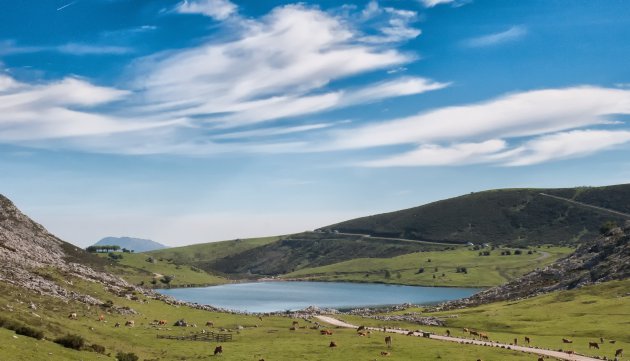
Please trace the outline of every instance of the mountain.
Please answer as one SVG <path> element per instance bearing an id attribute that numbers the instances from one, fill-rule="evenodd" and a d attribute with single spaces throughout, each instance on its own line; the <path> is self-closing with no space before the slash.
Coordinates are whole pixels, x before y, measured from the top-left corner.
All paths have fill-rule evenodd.
<path id="1" fill-rule="evenodd" d="M 9 199 L 0 194 L 0 281 L 35 291 L 40 294 L 56 297 L 65 301 L 74 300 L 90 304 L 102 304 L 103 302 L 89 295 L 76 292 L 68 289 L 63 283 L 55 282 L 55 275 L 60 275 L 64 278 L 69 277 L 76 277 L 91 282 L 101 283 L 108 289 L 115 292 L 122 292 L 137 289 L 120 278 L 103 271 L 106 261 L 58 238 L 51 234 L 42 226 L 32 220 L 21 212 Z"/>
<path id="2" fill-rule="evenodd" d="M 572 254 L 555 262 L 548 266 L 531 272 L 506 284 L 483 291 L 465 299 L 448 303 L 443 307 L 451 308 L 525 298 L 560 290 L 567 290 L 581 287 L 587 285 L 600 283 L 613 280 L 621 280 L 630 278 L 630 221 L 626 221 L 625 226 L 614 228 L 595 240 L 584 243 Z"/>
<path id="3" fill-rule="evenodd" d="M 479 192 L 439 201 L 413 208 L 355 219 L 321 228 L 320 231 L 336 231 L 345 233 L 368 234 L 374 236 L 404 238 L 431 241 L 439 241 L 505 244 L 514 246 L 544 244 L 575 244 L 596 238 L 602 225 L 610 221 L 621 224 L 630 217 L 630 184 L 602 187 L 585 187 L 554 189 L 504 189 Z"/>
<path id="4" fill-rule="evenodd" d="M 94 244 L 94 246 L 113 245 L 117 245 L 123 248 L 129 249 L 135 252 L 144 252 L 168 248 L 168 247 L 164 245 L 154 241 L 147 239 L 136 238 L 128 237 L 106 237 Z"/>

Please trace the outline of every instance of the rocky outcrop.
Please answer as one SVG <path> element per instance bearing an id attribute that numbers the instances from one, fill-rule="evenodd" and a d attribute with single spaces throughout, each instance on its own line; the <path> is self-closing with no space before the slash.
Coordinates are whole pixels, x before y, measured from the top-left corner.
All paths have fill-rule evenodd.
<path id="1" fill-rule="evenodd" d="M 623 227 L 614 228 L 606 234 L 595 240 L 582 245 L 572 254 L 542 269 L 536 270 L 506 284 L 483 291 L 465 299 L 450 302 L 440 305 L 436 309 L 440 310 L 458 308 L 499 301 L 522 299 L 559 290 L 564 290 L 576 288 L 591 284 L 614 280 L 621 280 L 630 277 L 630 221 L 627 221 Z"/>
<path id="2" fill-rule="evenodd" d="M 100 260 L 94 256 L 72 245 L 61 240 L 48 232 L 45 228 L 22 213 L 9 199 L 0 194 L 0 282 L 4 282 L 29 289 L 38 293 L 52 296 L 66 300 L 75 300 L 90 304 L 101 304 L 101 301 L 89 295 L 80 294 L 71 290 L 71 281 L 57 281 L 50 275 L 50 271 L 66 276 L 70 276 L 93 282 L 98 282 L 102 284 L 109 290 L 119 294 L 134 291 L 143 291 L 121 279 L 108 273 L 97 270 Z"/>

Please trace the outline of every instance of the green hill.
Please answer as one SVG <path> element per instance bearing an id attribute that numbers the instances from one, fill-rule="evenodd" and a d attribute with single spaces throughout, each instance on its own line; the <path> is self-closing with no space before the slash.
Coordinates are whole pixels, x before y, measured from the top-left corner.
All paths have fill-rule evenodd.
<path id="1" fill-rule="evenodd" d="M 496 244 L 519 245 L 553 244 L 562 245 L 579 243 L 584 240 L 593 239 L 599 234 L 600 227 L 606 222 L 611 221 L 621 225 L 630 215 L 630 184 L 603 187 L 587 187 L 556 189 L 507 189 L 479 192 L 439 201 L 413 208 L 355 219 L 324 227 L 322 231 L 336 231 L 346 233 L 368 234 L 373 236 L 396 237 L 431 241 L 470 242 L 478 243 L 487 242 Z"/>

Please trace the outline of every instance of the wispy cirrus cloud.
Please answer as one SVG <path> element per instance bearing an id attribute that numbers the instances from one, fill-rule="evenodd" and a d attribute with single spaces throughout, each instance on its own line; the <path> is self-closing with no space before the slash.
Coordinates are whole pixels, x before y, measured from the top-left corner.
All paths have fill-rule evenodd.
<path id="1" fill-rule="evenodd" d="M 432 8 L 439 5 L 445 4 L 449 4 L 453 6 L 459 6 L 463 5 L 472 1 L 473 0 L 419 0 L 422 5 L 427 8 Z"/>
<path id="2" fill-rule="evenodd" d="M 216 20 L 224 20 L 236 13 L 238 7 L 233 3 L 228 0 L 185 0 L 177 5 L 175 9 L 177 13 L 186 14 L 199 14 L 210 17 Z"/>
<path id="3" fill-rule="evenodd" d="M 629 141 L 626 130 L 611 130 L 593 129 L 588 127 L 626 124 L 611 121 L 610 117 L 619 114 L 630 114 L 630 90 L 590 87 L 539 90 L 513 94 L 478 104 L 448 107 L 434 110 L 410 117 L 385 121 L 347 130 L 331 132 L 331 140 L 322 146 L 324 150 L 357 149 L 402 145 L 415 146 L 416 150 L 393 154 L 358 164 L 373 167 L 398 166 L 455 165 L 463 162 L 511 165 L 528 165 L 558 159 L 591 154 Z"/>
<path id="4" fill-rule="evenodd" d="M 133 48 L 121 46 L 107 45 L 97 45 L 81 43 L 72 43 L 50 46 L 28 46 L 18 45 L 14 42 L 5 40 L 5 41 L 0 42 L 0 56 L 4 56 L 20 54 L 38 53 L 45 52 L 56 52 L 71 55 L 81 56 L 88 55 L 119 55 L 128 54 L 134 52 Z"/>
<path id="5" fill-rule="evenodd" d="M 418 20 L 416 11 L 398 9 L 390 7 L 381 7 L 376 0 L 371 0 L 361 13 L 360 22 L 364 24 L 368 21 L 376 30 L 377 34 L 371 34 L 361 37 L 361 41 L 369 43 L 391 43 L 411 40 L 417 37 L 421 34 L 421 30 L 412 25 Z"/>
<path id="6" fill-rule="evenodd" d="M 482 47 L 488 47 L 515 41 L 522 38 L 527 35 L 528 31 L 526 27 L 518 25 L 520 26 L 513 26 L 508 29 L 504 31 L 499 32 L 480 36 L 468 39 L 462 42 L 463 45 L 467 47 L 477 48 Z"/>

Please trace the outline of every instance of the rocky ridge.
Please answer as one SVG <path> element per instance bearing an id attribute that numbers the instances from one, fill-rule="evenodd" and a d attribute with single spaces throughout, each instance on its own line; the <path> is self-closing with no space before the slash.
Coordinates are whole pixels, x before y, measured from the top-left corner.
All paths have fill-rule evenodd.
<path id="1" fill-rule="evenodd" d="M 4 282 L 31 290 L 41 294 L 55 297 L 65 300 L 75 300 L 89 304 L 102 304 L 102 301 L 85 294 L 80 294 L 65 287 L 46 276 L 46 269 L 53 269 L 62 274 L 77 277 L 84 280 L 103 284 L 108 290 L 117 294 L 125 294 L 131 291 L 145 291 L 111 274 L 95 269 L 98 265 L 99 260 L 83 250 L 61 240 L 48 232 L 45 228 L 22 213 L 9 199 L 0 194 L 0 282 Z M 84 264 L 94 261 L 94 266 Z M 69 286 L 71 281 L 65 281 Z"/>
<path id="2" fill-rule="evenodd" d="M 459 308 L 500 301 L 515 300 L 531 297 L 559 290 L 567 290 L 598 283 L 614 280 L 621 280 L 630 277 L 630 221 L 626 221 L 625 226 L 614 228 L 599 238 L 579 246 L 574 253 L 553 263 L 545 268 L 536 270 L 503 285 L 491 288 L 464 299 L 448 302 L 437 306 L 434 310 L 441 310 Z"/>

